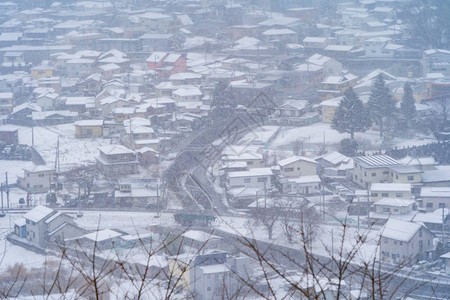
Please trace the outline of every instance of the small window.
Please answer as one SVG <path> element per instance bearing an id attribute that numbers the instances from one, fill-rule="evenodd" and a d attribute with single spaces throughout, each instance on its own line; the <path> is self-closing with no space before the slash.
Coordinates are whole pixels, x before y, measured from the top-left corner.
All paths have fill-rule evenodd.
<path id="1" fill-rule="evenodd" d="M 244 183 L 250 183 L 251 182 L 251 178 L 244 178 Z"/>
<path id="2" fill-rule="evenodd" d="M 364 172 L 364 176 L 367 176 L 367 172 Z"/>
<path id="3" fill-rule="evenodd" d="M 439 208 L 445 208 L 446 207 L 445 203 L 439 203 Z"/>
<path id="4" fill-rule="evenodd" d="M 385 175 L 390 173 L 387 171 L 383 171 L 384 176 Z"/>
<path id="5" fill-rule="evenodd" d="M 394 212 L 398 212 L 399 210 L 398 209 L 394 209 Z"/>
<path id="6" fill-rule="evenodd" d="M 259 178 L 258 177 L 257 182 L 267 182 L 267 178 L 263 177 Z"/>
<path id="7" fill-rule="evenodd" d="M 398 175 L 396 174 L 395 178 L 396 176 L 396 179 L 398 179 Z"/>
<path id="8" fill-rule="evenodd" d="M 383 208 L 383 212 L 388 213 L 390 212 L 390 208 Z"/>
<path id="9" fill-rule="evenodd" d="M 408 181 L 410 181 L 414 180 L 414 176 L 412 175 L 411 175 L 407 177 Z"/>
<path id="10" fill-rule="evenodd" d="M 402 193 L 396 193 L 396 197 L 400 198 L 404 196 L 403 195 Z"/>
<path id="11" fill-rule="evenodd" d="M 426 207 L 429 208 L 433 208 L 433 203 L 426 203 Z"/>
<path id="12" fill-rule="evenodd" d="M 375 172 L 371 174 L 372 177 L 376 177 L 377 176 Z"/>
<path id="13" fill-rule="evenodd" d="M 403 242 L 400 242 L 401 247 L 403 244 Z"/>
<path id="14" fill-rule="evenodd" d="M 378 197 L 378 193 L 372 192 L 371 195 L 373 197 Z"/>
<path id="15" fill-rule="evenodd" d="M 381 196 L 384 197 L 388 197 L 388 193 L 382 193 Z"/>
<path id="16" fill-rule="evenodd" d="M 247 165 L 253 165 L 253 162 L 251 161 L 249 161 L 248 160 Z"/>

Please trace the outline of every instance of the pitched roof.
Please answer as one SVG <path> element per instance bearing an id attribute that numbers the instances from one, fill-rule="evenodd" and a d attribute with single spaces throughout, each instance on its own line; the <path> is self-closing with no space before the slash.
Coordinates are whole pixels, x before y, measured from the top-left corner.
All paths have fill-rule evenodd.
<path id="1" fill-rule="evenodd" d="M 52 209 L 45 206 L 39 205 L 38 205 L 23 216 L 24 218 L 34 222 L 37 223 L 47 218 L 53 214 L 57 212 L 56 211 Z"/>
<path id="2" fill-rule="evenodd" d="M 390 218 L 383 227 L 381 231 L 381 236 L 383 237 L 392 239 L 400 241 L 409 242 L 419 230 L 423 225 L 411 222 Z"/>
<path id="3" fill-rule="evenodd" d="M 304 161 L 316 164 L 318 163 L 313 159 L 303 156 L 293 156 L 279 161 L 278 164 L 282 167 L 295 162 L 300 161 Z"/>

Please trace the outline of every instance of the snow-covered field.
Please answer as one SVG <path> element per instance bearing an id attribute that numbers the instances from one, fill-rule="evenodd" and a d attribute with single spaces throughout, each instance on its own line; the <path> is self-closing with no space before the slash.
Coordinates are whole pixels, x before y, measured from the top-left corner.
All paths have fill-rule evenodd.
<path id="1" fill-rule="evenodd" d="M 34 140 L 35 148 L 43 158 L 47 165 L 54 165 L 56 156 L 57 142 L 59 136 L 60 167 L 62 172 L 81 165 L 91 164 L 95 162 L 95 158 L 98 154 L 98 147 L 110 144 L 110 139 L 96 138 L 98 139 L 76 139 L 74 135 L 75 133 L 75 128 L 73 124 L 61 124 L 61 125 L 38 127 L 34 127 Z M 23 144 L 32 145 L 32 129 L 28 127 L 19 127 L 19 143 Z"/>
<path id="2" fill-rule="evenodd" d="M 331 128 L 331 124 L 319 122 L 308 126 L 300 127 L 281 127 L 277 133 L 279 126 L 264 126 L 253 130 L 241 139 L 238 144 L 241 145 L 264 145 L 265 148 L 281 151 L 292 151 L 296 143 L 303 143 L 303 149 L 307 152 L 314 152 L 324 146 L 326 151 L 332 151 L 337 150 L 340 140 L 351 137 L 345 133 L 341 133 Z M 379 150 L 382 142 L 379 136 L 379 132 L 374 130 L 368 130 L 363 133 L 355 133 L 355 138 L 359 143 L 362 150 Z M 396 137 L 388 143 L 392 146 L 401 147 L 423 145 L 435 141 L 433 138 L 427 137 L 405 138 Z"/>

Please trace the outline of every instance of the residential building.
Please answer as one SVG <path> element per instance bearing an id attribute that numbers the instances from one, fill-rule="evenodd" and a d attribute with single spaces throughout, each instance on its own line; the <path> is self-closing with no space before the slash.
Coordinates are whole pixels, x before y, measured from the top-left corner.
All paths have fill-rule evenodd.
<path id="1" fill-rule="evenodd" d="M 49 191 L 51 187 L 55 184 L 54 172 L 54 168 L 44 165 L 39 165 L 24 169 L 24 177 L 18 177 L 17 183 L 19 187 L 31 193 L 44 193 Z"/>
<path id="2" fill-rule="evenodd" d="M 306 125 L 305 119 L 301 117 L 307 110 L 308 100 L 294 100 L 288 99 L 290 100 L 285 100 L 283 104 L 277 107 L 275 114 L 270 117 L 271 121 L 277 124 L 286 125 Z"/>
<path id="3" fill-rule="evenodd" d="M 104 121 L 102 120 L 81 120 L 74 123 L 75 129 L 75 137 L 78 138 L 91 138 L 102 137 L 103 135 L 103 125 Z"/>
<path id="4" fill-rule="evenodd" d="M 426 259 L 434 248 L 433 241 L 434 236 L 428 228 L 421 224 L 390 218 L 381 230 L 381 261 L 393 264 L 410 263 L 414 263 L 420 260 Z"/>
<path id="5" fill-rule="evenodd" d="M 320 103 L 322 119 L 322 122 L 327 123 L 332 123 L 334 116 L 335 112 L 343 98 L 342 96 L 338 96 L 340 97 L 336 97 L 326 100 L 325 100 Z"/>
<path id="6" fill-rule="evenodd" d="M 389 215 L 394 217 L 397 215 L 402 215 L 411 213 L 415 204 L 415 200 L 408 200 L 396 198 L 382 198 L 373 204 L 375 208 L 375 213 Z"/>
<path id="7" fill-rule="evenodd" d="M 0 141 L 4 142 L 8 144 L 19 144 L 19 134 L 18 136 L 19 129 L 18 127 L 11 125 L 1 125 L 0 128 Z"/>
<path id="8" fill-rule="evenodd" d="M 293 156 L 288 158 L 278 161 L 278 165 L 280 168 L 280 172 L 281 176 L 286 177 L 296 177 L 312 175 L 317 175 L 317 162 L 313 159 L 307 157 L 301 156 Z"/>
<path id="9" fill-rule="evenodd" d="M 227 181 L 228 187 L 232 188 L 241 187 L 246 187 L 250 188 L 255 187 L 262 189 L 266 188 L 267 189 L 271 189 L 272 185 L 272 181 L 273 173 L 270 168 L 252 168 L 251 170 L 245 171 L 229 172 L 227 175 Z"/>
<path id="10" fill-rule="evenodd" d="M 132 151 L 121 145 L 108 145 L 110 146 L 99 147 L 99 156 L 96 158 L 98 170 L 104 175 L 108 177 L 114 177 L 125 174 L 133 174 L 138 172 L 138 161 L 136 153 Z"/>
<path id="11" fill-rule="evenodd" d="M 14 101 L 14 94 L 10 92 L 5 92 L 1 93 L 0 91 L 0 115 L 3 114 L 8 114 L 12 112 L 13 111 Z"/>
<path id="12" fill-rule="evenodd" d="M 83 234 L 83 230 L 74 224 L 73 218 L 65 214 L 44 206 L 40 205 L 27 212 L 23 217 L 26 222 L 26 239 L 30 242 L 41 246 L 45 246 L 52 241 L 57 243 L 62 242 L 66 239 L 74 238 Z"/>
<path id="13" fill-rule="evenodd" d="M 390 182 L 395 183 L 407 183 L 416 184 L 421 182 L 422 180 L 421 174 L 424 172 L 419 168 L 415 166 L 407 165 L 395 165 L 389 167 L 391 171 L 391 178 Z"/>
<path id="14" fill-rule="evenodd" d="M 248 169 L 257 168 L 261 168 L 265 166 L 262 154 L 250 152 L 245 152 L 235 155 L 227 155 L 222 158 L 222 163 L 227 164 L 235 162 L 245 162 L 247 166 Z"/>
<path id="15" fill-rule="evenodd" d="M 420 192 L 421 206 L 423 208 L 430 212 L 442 208 L 450 208 L 450 187 L 422 187 Z"/>
<path id="16" fill-rule="evenodd" d="M 158 185 L 150 184 L 146 181 L 147 182 L 137 181 L 130 181 L 120 180 L 119 183 L 119 189 L 114 192 L 114 197 L 117 204 L 123 207 L 135 207 L 158 208 L 160 191 L 158 191 L 159 187 Z"/>
<path id="17" fill-rule="evenodd" d="M 398 198 L 407 200 L 411 200 L 411 184 L 407 183 L 371 183 L 370 188 L 371 198 L 375 203 L 383 198 Z"/>
<path id="18" fill-rule="evenodd" d="M 280 178 L 280 182 L 282 185 L 282 192 L 288 194 L 298 194 L 302 195 L 315 194 L 320 192 L 321 188 L 321 178 L 317 175 L 311 175 L 307 176 L 293 177 Z"/>
<path id="19" fill-rule="evenodd" d="M 329 176 L 337 176 L 344 177 L 348 174 L 346 173 L 354 168 L 353 159 L 335 151 L 324 155 L 319 157 L 315 159 L 318 164 L 319 173 Z"/>
<path id="20" fill-rule="evenodd" d="M 372 156 L 362 156 L 354 158 L 354 166 L 353 170 L 350 175 L 352 180 L 359 185 L 363 187 L 368 188 L 371 183 L 389 182 L 391 179 L 390 167 L 400 165 L 400 162 L 387 155 L 374 155 Z"/>

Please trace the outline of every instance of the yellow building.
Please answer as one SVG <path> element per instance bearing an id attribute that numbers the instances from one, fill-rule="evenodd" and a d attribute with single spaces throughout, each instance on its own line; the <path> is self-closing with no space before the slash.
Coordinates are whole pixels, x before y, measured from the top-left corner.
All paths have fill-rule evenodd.
<path id="1" fill-rule="evenodd" d="M 38 66 L 32 67 L 30 71 L 31 75 L 34 79 L 38 79 L 45 78 L 53 77 L 55 69 L 51 66 L 42 65 Z"/>
<path id="2" fill-rule="evenodd" d="M 328 123 L 332 123 L 333 118 L 334 114 L 340 103 L 343 97 L 341 96 L 339 97 L 333 98 L 323 101 L 320 103 L 322 116 L 322 122 Z"/>
<path id="3" fill-rule="evenodd" d="M 103 120 L 81 120 L 74 123 L 75 127 L 75 137 L 78 138 L 87 138 L 102 137 L 103 135 Z"/>

